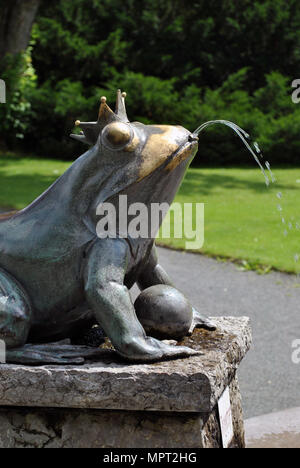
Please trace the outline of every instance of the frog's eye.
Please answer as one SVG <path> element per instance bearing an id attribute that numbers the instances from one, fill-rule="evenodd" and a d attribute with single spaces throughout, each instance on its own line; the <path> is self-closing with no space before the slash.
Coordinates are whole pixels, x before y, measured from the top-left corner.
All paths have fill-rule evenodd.
<path id="1" fill-rule="evenodd" d="M 105 127 L 102 133 L 101 139 L 103 144 L 110 149 L 115 150 L 121 150 L 131 142 L 133 138 L 134 133 L 130 125 L 122 122 L 113 122 Z"/>

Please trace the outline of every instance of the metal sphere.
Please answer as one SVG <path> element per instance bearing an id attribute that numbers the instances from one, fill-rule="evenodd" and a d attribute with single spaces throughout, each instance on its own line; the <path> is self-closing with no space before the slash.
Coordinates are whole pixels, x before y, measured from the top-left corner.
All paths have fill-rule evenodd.
<path id="1" fill-rule="evenodd" d="M 141 292 L 134 304 L 136 313 L 139 320 L 148 335 L 160 339 L 179 339 L 187 335 L 192 323 L 193 313 L 192 307 L 184 295 L 174 288 L 170 286 L 162 285 L 155 285 Z"/>

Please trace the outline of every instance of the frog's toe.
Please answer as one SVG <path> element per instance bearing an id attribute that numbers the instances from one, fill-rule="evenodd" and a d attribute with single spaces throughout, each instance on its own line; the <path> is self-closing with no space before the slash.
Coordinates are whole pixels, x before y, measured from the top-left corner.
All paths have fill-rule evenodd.
<path id="1" fill-rule="evenodd" d="M 31 350 L 30 348 L 23 347 L 21 348 L 11 349 L 6 352 L 6 362 L 8 363 L 33 365 L 52 364 L 68 365 L 69 364 L 84 364 L 84 358 L 80 357 L 66 357 L 47 352 L 35 350 L 32 346 Z"/>
<path id="2" fill-rule="evenodd" d="M 212 331 L 216 330 L 216 325 L 208 318 L 204 315 L 194 309 L 193 310 L 193 319 L 188 335 L 192 334 L 195 328 L 202 328 L 207 330 Z"/>
<path id="3" fill-rule="evenodd" d="M 101 358 L 103 354 L 103 350 L 97 348 L 85 346 L 78 346 L 61 343 L 40 344 L 28 344 L 20 348 L 12 349 L 7 351 L 6 362 L 10 363 L 33 364 L 41 365 L 42 364 L 58 364 L 62 365 L 79 364 L 84 364 L 85 360 Z"/>
<path id="4" fill-rule="evenodd" d="M 199 355 L 203 354 L 191 348 L 183 346 L 165 345 L 165 347 L 163 350 L 163 355 L 162 357 L 166 358 L 170 358 L 174 357 L 178 358 L 182 357 L 186 357 Z"/>
<path id="5" fill-rule="evenodd" d="M 122 351 L 118 350 L 118 353 L 127 360 L 141 362 L 152 362 L 165 359 L 174 358 L 178 358 L 192 356 L 201 354 L 199 352 L 187 347 L 167 344 L 157 339 L 151 337 L 147 337 L 142 340 L 132 340 L 131 346 L 123 349 Z"/>

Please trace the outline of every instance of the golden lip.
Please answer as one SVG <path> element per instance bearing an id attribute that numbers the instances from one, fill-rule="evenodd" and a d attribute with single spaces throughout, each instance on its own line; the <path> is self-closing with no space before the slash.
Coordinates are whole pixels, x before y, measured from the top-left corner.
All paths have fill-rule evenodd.
<path id="1" fill-rule="evenodd" d="M 168 166 L 168 170 L 180 163 L 179 158 L 185 159 L 185 154 L 182 153 L 191 151 L 194 146 L 195 142 L 194 136 L 185 130 L 184 132 L 181 128 L 173 126 L 153 126 L 161 131 L 158 133 L 154 133 L 150 135 L 141 153 L 141 163 L 138 180 L 140 181 L 160 167 L 164 169 Z M 178 141 L 182 142 L 179 146 Z"/>
<path id="2" fill-rule="evenodd" d="M 193 141 L 189 141 L 185 143 L 181 146 L 170 156 L 170 160 L 165 169 L 168 171 L 170 171 L 174 169 L 180 164 L 191 156 L 195 147 L 199 145 L 197 140 Z"/>

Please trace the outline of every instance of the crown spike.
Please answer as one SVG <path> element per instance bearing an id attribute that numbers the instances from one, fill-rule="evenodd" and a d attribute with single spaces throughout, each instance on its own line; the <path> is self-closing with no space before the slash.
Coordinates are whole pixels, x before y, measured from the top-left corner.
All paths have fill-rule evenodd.
<path id="1" fill-rule="evenodd" d="M 75 120 L 75 126 L 80 126 L 83 131 L 80 135 L 76 134 L 69 135 L 74 139 L 81 141 L 90 145 L 96 144 L 100 134 L 105 126 L 113 122 L 129 122 L 126 111 L 125 103 L 126 93 L 121 93 L 121 90 L 118 90 L 117 94 L 116 111 L 115 113 L 108 105 L 106 96 L 102 96 L 100 100 L 100 106 L 99 110 L 98 119 L 96 122 L 82 122 L 79 120 Z"/>
<path id="2" fill-rule="evenodd" d="M 108 106 L 106 97 L 104 95 L 102 98 L 101 96 L 101 101 L 98 118 L 98 122 L 101 126 L 101 130 L 108 124 L 116 120 L 118 120 L 117 117 L 110 107 Z"/>
<path id="3" fill-rule="evenodd" d="M 70 137 L 83 143 L 90 145 L 90 142 L 86 139 L 85 135 L 79 134 L 81 135 L 77 134 L 70 134 Z"/>
<path id="4" fill-rule="evenodd" d="M 117 93 L 116 108 L 115 112 L 118 117 L 119 117 L 121 121 L 125 122 L 129 122 L 127 115 L 125 103 L 126 93 L 122 93 L 120 89 L 119 89 Z"/>

